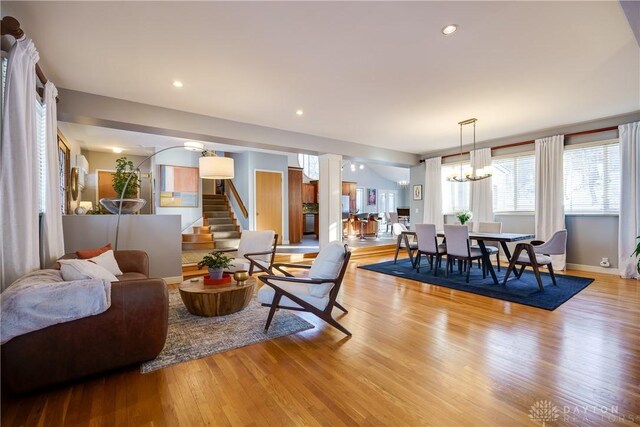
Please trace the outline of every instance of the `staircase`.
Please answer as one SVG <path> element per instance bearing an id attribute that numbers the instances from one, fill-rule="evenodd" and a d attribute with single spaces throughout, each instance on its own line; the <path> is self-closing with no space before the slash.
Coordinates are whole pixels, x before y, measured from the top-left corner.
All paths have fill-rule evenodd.
<path id="1" fill-rule="evenodd" d="M 203 224 L 200 226 L 193 226 L 191 232 L 182 233 L 182 247 L 183 251 L 196 250 L 202 250 L 228 248 L 236 248 L 239 242 L 240 236 L 239 226 L 233 216 L 227 195 L 203 195 Z"/>

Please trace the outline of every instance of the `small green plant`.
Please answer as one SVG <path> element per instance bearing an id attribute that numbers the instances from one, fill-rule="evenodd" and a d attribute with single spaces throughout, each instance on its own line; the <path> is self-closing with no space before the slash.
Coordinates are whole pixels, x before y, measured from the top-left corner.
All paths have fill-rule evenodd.
<path id="1" fill-rule="evenodd" d="M 472 216 L 472 212 L 465 210 L 457 213 L 456 212 L 456 216 L 462 225 L 463 225 L 467 222 L 472 219 L 473 215 Z"/>
<path id="2" fill-rule="evenodd" d="M 640 236 L 637 236 L 638 241 L 639 240 L 635 250 L 631 256 L 635 256 L 638 257 L 637 262 L 637 270 L 639 274 L 640 272 Z"/>
<path id="3" fill-rule="evenodd" d="M 198 269 L 202 269 L 205 266 L 212 269 L 227 269 L 232 266 L 233 258 L 225 255 L 223 253 L 214 251 L 209 254 L 204 256 L 202 260 L 197 264 Z"/>
<path id="4" fill-rule="evenodd" d="M 116 160 L 116 171 L 113 177 L 112 185 L 116 193 L 120 196 L 131 173 L 136 173 L 134 170 L 134 166 L 133 162 L 125 157 L 122 157 Z M 124 198 L 135 198 L 137 195 L 141 180 L 135 175 L 131 179 L 127 187 L 126 193 L 124 194 Z"/>

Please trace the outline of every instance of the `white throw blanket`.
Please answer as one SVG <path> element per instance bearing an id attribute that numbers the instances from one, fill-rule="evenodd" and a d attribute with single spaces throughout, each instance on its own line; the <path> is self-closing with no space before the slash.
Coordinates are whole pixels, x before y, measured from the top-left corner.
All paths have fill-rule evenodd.
<path id="1" fill-rule="evenodd" d="M 15 282 L 0 295 L 0 343 L 3 344 L 17 336 L 45 328 L 60 323 L 67 322 L 102 313 L 110 307 L 111 301 L 111 284 L 108 280 L 100 279 L 88 279 L 64 282 L 59 270 L 38 270 L 19 279 Z"/>

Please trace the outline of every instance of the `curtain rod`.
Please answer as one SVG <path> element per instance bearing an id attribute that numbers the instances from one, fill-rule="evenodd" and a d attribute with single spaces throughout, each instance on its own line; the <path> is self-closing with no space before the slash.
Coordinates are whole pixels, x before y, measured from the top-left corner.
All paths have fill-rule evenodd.
<path id="1" fill-rule="evenodd" d="M 17 40 L 21 38 L 25 33 L 20 27 L 19 21 L 13 17 L 9 16 L 6 16 L 0 20 L 0 32 L 2 36 L 7 35 L 11 35 Z M 45 75 L 38 63 L 35 63 L 35 70 L 36 74 L 43 87 L 48 81 Z M 60 101 L 58 97 L 56 97 L 56 101 Z M 43 96 L 41 92 L 41 96 Z"/>
<path id="2" fill-rule="evenodd" d="M 618 130 L 617 126 L 608 127 L 595 129 L 565 134 L 564 137 L 572 137 L 614 130 Z M 526 141 L 518 142 L 492 147 L 490 147 L 492 151 L 494 150 L 513 147 L 525 145 L 534 144 L 536 140 L 530 140 Z M 442 160 L 443 159 L 454 157 L 458 157 L 462 155 L 468 154 L 471 152 L 467 151 L 466 152 L 451 154 L 442 156 Z"/>

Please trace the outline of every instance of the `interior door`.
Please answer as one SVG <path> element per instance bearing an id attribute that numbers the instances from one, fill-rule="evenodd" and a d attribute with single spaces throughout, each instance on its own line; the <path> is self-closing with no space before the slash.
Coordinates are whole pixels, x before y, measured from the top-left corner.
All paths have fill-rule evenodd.
<path id="1" fill-rule="evenodd" d="M 102 170 L 97 170 L 97 188 L 98 190 L 96 196 L 96 206 L 98 206 L 99 199 L 104 198 L 116 198 L 121 196 L 117 194 L 113 188 L 113 177 L 115 173 L 114 171 Z"/>
<path id="2" fill-rule="evenodd" d="M 283 219 L 282 202 L 283 200 L 282 187 L 283 174 L 279 172 L 256 171 L 255 180 L 255 198 L 256 202 L 255 217 L 255 225 L 256 230 L 274 230 L 279 236 L 278 240 L 281 244 L 282 236 L 282 223 Z"/>

